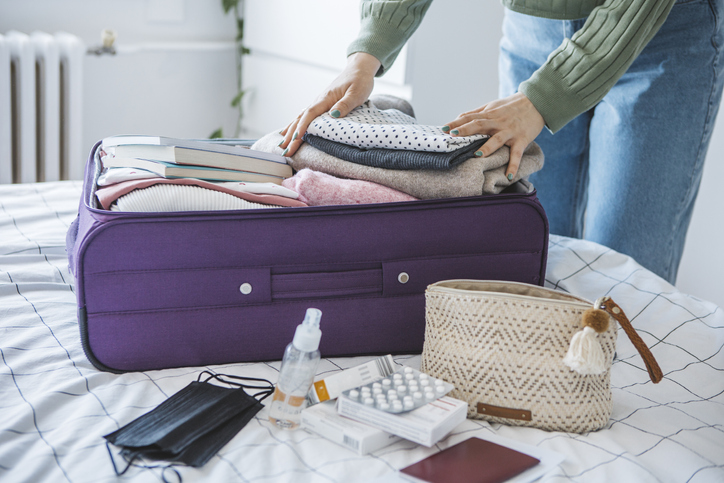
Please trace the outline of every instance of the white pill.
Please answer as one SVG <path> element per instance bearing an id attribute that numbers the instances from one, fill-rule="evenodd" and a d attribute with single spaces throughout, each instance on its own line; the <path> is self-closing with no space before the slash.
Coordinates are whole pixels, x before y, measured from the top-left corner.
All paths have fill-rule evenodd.
<path id="1" fill-rule="evenodd" d="M 443 386 L 446 383 L 442 380 L 438 379 L 435 380 L 435 385 Z"/>
<path id="2" fill-rule="evenodd" d="M 400 393 L 405 393 L 407 391 L 407 387 L 403 385 L 397 387 L 397 392 Z"/>
<path id="3" fill-rule="evenodd" d="M 359 391 L 355 390 L 351 390 L 348 394 L 349 397 L 353 399 L 355 399 L 359 398 Z"/>
<path id="4" fill-rule="evenodd" d="M 406 401 L 412 401 L 412 396 L 407 395 L 409 396 L 404 396 L 403 400 Z"/>
<path id="5" fill-rule="evenodd" d="M 364 400 L 364 404 L 369 406 L 374 405 L 374 400 L 371 398 L 365 398 Z"/>
<path id="6" fill-rule="evenodd" d="M 428 399 L 435 399 L 436 397 L 434 393 L 435 392 L 425 392 L 425 398 Z"/>
<path id="7" fill-rule="evenodd" d="M 429 386 L 430 383 L 429 382 L 427 379 L 420 379 L 419 384 L 422 386 Z"/>
<path id="8" fill-rule="evenodd" d="M 407 373 L 406 375 L 405 373 L 405 379 L 409 380 L 408 381 L 413 379 L 415 378 L 414 374 Z"/>
<path id="9" fill-rule="evenodd" d="M 421 399 L 423 395 L 422 394 L 421 392 L 416 392 L 413 394 L 413 398 L 416 399 Z"/>
<path id="10" fill-rule="evenodd" d="M 380 388 L 374 388 L 372 391 L 373 394 L 378 395 L 376 394 L 380 394 L 382 393 L 382 389 Z"/>
<path id="11" fill-rule="evenodd" d="M 428 374 L 424 373 L 420 373 L 419 375 L 419 379 L 421 380 L 426 379 L 429 377 Z"/>
<path id="12" fill-rule="evenodd" d="M 402 409 L 403 407 L 403 403 L 398 400 L 396 400 L 392 402 L 392 408 L 398 411 Z"/>
<path id="13" fill-rule="evenodd" d="M 385 410 L 385 411 L 390 409 L 390 405 L 385 402 L 379 402 L 378 406 L 380 410 Z"/>
<path id="14" fill-rule="evenodd" d="M 391 380 L 387 379 L 385 379 L 382 381 L 382 385 L 385 387 L 389 387 L 391 384 L 392 383 Z"/>
<path id="15" fill-rule="evenodd" d="M 414 407 L 414 403 L 411 401 L 405 401 L 404 404 L 405 409 L 410 409 Z"/>
<path id="16" fill-rule="evenodd" d="M 436 386 L 436 391 L 439 393 L 444 393 L 446 389 L 445 388 L 444 386 Z"/>
<path id="17" fill-rule="evenodd" d="M 381 388 L 383 386 L 378 382 L 374 382 L 376 383 L 373 383 L 372 387 L 373 389 L 377 388 Z"/>
<path id="18" fill-rule="evenodd" d="M 404 370 L 404 372 L 409 374 L 412 373 L 413 373 L 413 369 L 409 367 L 405 367 Z"/>

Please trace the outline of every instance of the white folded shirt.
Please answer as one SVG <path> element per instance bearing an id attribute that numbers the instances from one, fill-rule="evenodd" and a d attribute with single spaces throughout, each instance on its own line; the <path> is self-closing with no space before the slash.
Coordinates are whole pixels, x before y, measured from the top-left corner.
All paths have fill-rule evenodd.
<path id="1" fill-rule="evenodd" d="M 435 152 L 448 152 L 456 150 L 487 137 L 482 135 L 455 137 L 442 131 L 441 127 L 417 124 L 416 120 L 396 109 L 380 110 L 368 101 L 361 106 L 354 109 L 344 118 L 334 118 L 327 112 L 315 118 L 307 129 L 307 133 L 336 142 L 365 149 L 375 148 Z"/>
<path id="2" fill-rule="evenodd" d="M 146 188 L 134 190 L 118 198 L 116 202 L 111 205 L 111 211 L 137 212 L 164 212 L 232 210 L 278 208 L 278 206 L 251 202 L 234 196 L 230 194 L 195 186 L 167 184 L 158 184 Z"/>

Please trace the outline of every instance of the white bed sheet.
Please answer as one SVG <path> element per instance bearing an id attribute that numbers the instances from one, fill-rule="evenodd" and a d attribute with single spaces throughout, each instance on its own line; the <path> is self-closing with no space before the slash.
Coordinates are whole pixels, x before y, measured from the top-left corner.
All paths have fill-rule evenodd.
<path id="1" fill-rule="evenodd" d="M 551 236 L 546 284 L 592 300 L 609 294 L 622 306 L 661 365 L 666 378 L 658 385 L 651 384 L 643 363 L 623 332 L 619 333 L 617 356 L 612 369 L 614 411 L 606 429 L 582 435 L 517 428 L 468 420 L 435 447 L 429 449 L 402 441 L 365 457 L 303 430 L 288 432 L 271 427 L 264 409 L 202 469 L 179 468 L 183 481 L 246 482 L 341 482 L 369 481 L 391 473 L 434 452 L 472 436 L 493 434 L 564 453 L 567 460 L 541 480 L 548 482 L 724 482 L 724 315 L 721 308 L 683 293 L 635 263 L 632 259 L 590 242 Z M 64 250 L 66 230 L 76 214 L 81 188 L 80 182 L 57 182 L 0 186 L 0 482 L 47 482 L 162 481 L 161 471 L 132 468 L 121 478 L 114 476 L 103 436 L 144 413 L 190 382 L 203 370 L 276 380 L 279 362 L 175 369 L 118 375 L 97 371 L 85 357 L 79 337 L 74 289 Z M 361 363 L 370 357 L 323 359 L 318 372 L 327 373 Z M 419 367 L 419 356 L 395 356 L 397 362 Z"/>

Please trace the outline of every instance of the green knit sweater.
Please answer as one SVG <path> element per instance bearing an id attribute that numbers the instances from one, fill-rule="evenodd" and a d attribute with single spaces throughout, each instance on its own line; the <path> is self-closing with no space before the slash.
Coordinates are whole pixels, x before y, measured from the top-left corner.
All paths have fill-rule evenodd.
<path id="1" fill-rule="evenodd" d="M 569 39 L 565 39 L 542 66 L 527 80 L 520 84 L 519 90 L 529 98 L 543 117 L 549 130 L 556 132 L 575 117 L 596 105 L 623 74 L 664 22 L 676 0 L 501 0 L 504 6 L 514 11 L 539 17 L 568 20 L 587 17 L 585 25 Z M 376 75 L 381 75 L 391 66 L 401 49 L 420 24 L 432 0 L 361 0 L 361 27 L 359 37 L 348 47 L 348 55 L 357 52 L 367 52 L 381 61 L 382 66 Z"/>

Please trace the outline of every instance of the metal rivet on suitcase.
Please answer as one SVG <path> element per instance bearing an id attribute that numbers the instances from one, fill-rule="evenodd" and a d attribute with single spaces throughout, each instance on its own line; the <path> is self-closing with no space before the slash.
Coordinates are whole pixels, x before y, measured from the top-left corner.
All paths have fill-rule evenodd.
<path id="1" fill-rule="evenodd" d="M 247 295 L 252 292 L 252 285 L 249 283 L 242 283 L 239 289 L 242 294 Z"/>
<path id="2" fill-rule="evenodd" d="M 407 283 L 409 280 L 409 275 L 405 272 L 401 272 L 398 276 L 398 281 L 403 284 Z"/>

